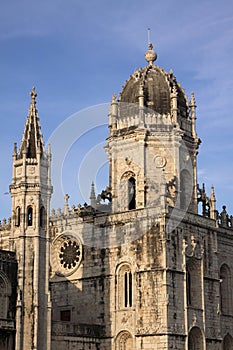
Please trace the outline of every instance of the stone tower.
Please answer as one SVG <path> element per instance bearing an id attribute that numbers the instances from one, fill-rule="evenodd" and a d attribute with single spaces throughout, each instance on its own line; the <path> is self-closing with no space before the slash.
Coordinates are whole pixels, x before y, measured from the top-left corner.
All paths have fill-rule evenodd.
<path id="1" fill-rule="evenodd" d="M 197 204 L 196 191 L 197 187 L 196 172 L 196 159 L 197 151 L 200 141 L 196 134 L 196 110 L 195 99 L 193 93 L 189 102 L 182 88 L 171 71 L 168 73 L 154 64 L 157 56 L 150 43 L 149 48 L 145 55 L 146 60 L 148 64 L 143 68 L 135 70 L 124 86 L 118 101 L 115 94 L 112 99 L 109 120 L 110 133 L 107 149 L 110 166 L 110 186 L 112 193 L 112 199 L 113 211 L 122 210 L 138 209 L 161 204 L 162 197 L 166 194 L 168 205 L 197 213 Z"/>
<path id="2" fill-rule="evenodd" d="M 48 283 L 49 279 L 49 242 L 48 229 L 50 205 L 50 201 L 52 190 L 50 178 L 50 163 L 51 159 L 50 150 L 46 152 L 41 132 L 38 114 L 36 107 L 36 93 L 34 87 L 31 92 L 31 101 L 28 115 L 20 147 L 17 152 L 17 145 L 14 146 L 13 159 L 13 167 L 12 182 L 10 186 L 10 190 L 12 199 L 12 227 L 10 240 L 12 248 L 16 251 L 16 255 L 18 263 L 18 289 L 16 317 L 16 350 L 29 349 L 27 350 L 46 349 L 50 349 L 50 303 Z"/>

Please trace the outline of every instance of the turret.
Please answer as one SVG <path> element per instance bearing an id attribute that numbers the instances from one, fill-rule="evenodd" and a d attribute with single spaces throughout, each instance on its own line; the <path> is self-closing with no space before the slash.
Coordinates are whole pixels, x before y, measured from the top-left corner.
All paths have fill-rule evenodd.
<path id="1" fill-rule="evenodd" d="M 187 211 L 197 213 L 197 191 L 196 160 L 197 152 L 200 141 L 197 136 L 195 127 L 196 117 L 196 104 L 192 93 L 190 105 L 181 85 L 177 81 L 172 71 L 168 72 L 154 64 L 158 54 L 153 50 L 153 46 L 150 42 L 145 57 L 148 64 L 144 68 L 136 69 L 127 81 L 123 87 L 118 100 L 114 94 L 111 104 L 109 120 L 110 133 L 106 149 L 108 154 L 110 166 L 110 186 L 112 193 L 112 205 L 113 211 L 122 211 L 143 208 L 158 205 L 162 196 L 160 184 L 162 172 L 166 183 L 166 204 Z"/>

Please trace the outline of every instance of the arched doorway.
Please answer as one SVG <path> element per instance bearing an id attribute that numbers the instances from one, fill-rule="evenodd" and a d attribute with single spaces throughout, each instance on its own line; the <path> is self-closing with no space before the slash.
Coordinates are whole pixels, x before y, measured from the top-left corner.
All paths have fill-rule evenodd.
<path id="1" fill-rule="evenodd" d="M 198 327 L 194 327 L 190 330 L 188 338 L 188 350 L 204 350 L 204 344 L 203 335 L 201 331 Z"/>
<path id="2" fill-rule="evenodd" d="M 133 339 L 131 334 L 127 331 L 123 331 L 119 333 L 116 339 L 116 350 L 134 350 L 133 347 Z"/>
<path id="3" fill-rule="evenodd" d="M 224 337 L 223 342 L 223 350 L 232 350 L 233 348 L 233 339 L 231 335 L 229 334 L 228 334 Z"/>

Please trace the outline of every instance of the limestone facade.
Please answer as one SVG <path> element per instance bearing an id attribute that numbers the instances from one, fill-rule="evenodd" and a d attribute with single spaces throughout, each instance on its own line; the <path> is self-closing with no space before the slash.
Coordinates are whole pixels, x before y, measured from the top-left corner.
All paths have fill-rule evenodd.
<path id="1" fill-rule="evenodd" d="M 197 182 L 196 158 L 200 141 L 196 133 L 196 103 L 193 93 L 189 100 L 172 72 L 167 73 L 153 63 L 157 56 L 151 44 L 146 54 L 147 66 L 135 71 L 126 83 L 119 97 L 113 94 L 109 115 L 109 136 L 106 143 L 106 150 L 109 161 L 109 183 L 106 189 L 96 197 L 93 183 L 91 187 L 90 204 L 69 207 L 69 195 L 65 196 L 64 210 L 50 211 L 50 201 L 52 193 L 50 174 L 51 150 L 45 150 L 36 105 L 36 91 L 32 90 L 30 107 L 21 144 L 18 150 L 15 144 L 13 155 L 13 173 L 10 188 L 12 200 L 12 215 L 9 222 L 3 221 L 0 227 L 0 349 L 7 350 L 61 350 L 65 349 L 88 350 L 166 350 L 170 349 L 191 350 L 233 350 L 233 274 L 233 220 L 224 207 L 221 213 L 217 212 L 214 187 L 208 197 L 204 185 L 200 187 Z"/>

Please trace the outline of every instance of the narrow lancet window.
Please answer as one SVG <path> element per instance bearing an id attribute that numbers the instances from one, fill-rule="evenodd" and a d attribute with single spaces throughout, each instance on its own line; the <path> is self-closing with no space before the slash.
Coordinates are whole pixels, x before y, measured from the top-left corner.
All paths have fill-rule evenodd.
<path id="1" fill-rule="evenodd" d="M 33 210 L 31 206 L 29 208 L 28 206 L 27 217 L 27 224 L 28 226 L 32 226 L 33 222 Z"/>
<path id="2" fill-rule="evenodd" d="M 17 206 L 16 211 L 15 226 L 19 227 L 20 225 L 20 207 L 18 207 Z"/>
<path id="3" fill-rule="evenodd" d="M 128 209 L 131 210 L 136 209 L 136 183 L 134 178 L 132 176 L 128 181 Z"/>
<path id="4" fill-rule="evenodd" d="M 131 271 L 126 271 L 124 275 L 124 301 L 125 307 L 131 307 L 132 305 L 132 275 Z"/>
<path id="5" fill-rule="evenodd" d="M 118 306 L 120 309 L 129 308 L 133 306 L 133 274 L 131 268 L 128 264 L 123 264 L 120 268 L 117 273 L 117 292 Z"/>
<path id="6" fill-rule="evenodd" d="M 42 206 L 40 209 L 40 227 L 44 228 L 45 226 L 45 208 Z"/>

